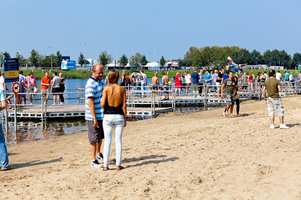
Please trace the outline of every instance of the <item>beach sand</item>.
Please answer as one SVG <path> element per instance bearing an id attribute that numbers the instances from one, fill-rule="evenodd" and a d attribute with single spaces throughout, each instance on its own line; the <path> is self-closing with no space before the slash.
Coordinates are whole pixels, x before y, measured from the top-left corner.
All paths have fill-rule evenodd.
<path id="1" fill-rule="evenodd" d="M 91 168 L 87 132 L 83 132 L 55 137 L 45 140 L 37 141 L 8 148 L 10 161 L 15 169 L 0 172 L 0 199 L 274 199 L 301 199 L 301 123 L 300 95 L 283 98 L 285 109 L 285 122 L 291 129 L 279 129 L 279 119 L 276 118 L 276 130 L 269 129 L 269 120 L 265 102 L 252 100 L 241 103 L 241 117 L 227 118 L 222 116 L 223 108 L 189 114 L 171 113 L 162 115 L 157 118 L 129 123 L 123 134 L 123 157 L 122 164 L 126 169 L 117 172 L 114 165 L 115 151 L 114 141 L 112 143 L 110 161 L 110 171 L 105 172 L 101 169 Z"/>

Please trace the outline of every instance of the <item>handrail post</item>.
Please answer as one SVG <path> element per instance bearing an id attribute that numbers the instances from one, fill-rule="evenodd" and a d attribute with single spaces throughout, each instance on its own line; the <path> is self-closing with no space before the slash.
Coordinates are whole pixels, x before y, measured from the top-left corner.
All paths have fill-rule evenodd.
<path id="1" fill-rule="evenodd" d="M 16 95 L 14 92 L 14 125 L 16 136 L 17 134 L 17 114 L 16 99 Z"/>

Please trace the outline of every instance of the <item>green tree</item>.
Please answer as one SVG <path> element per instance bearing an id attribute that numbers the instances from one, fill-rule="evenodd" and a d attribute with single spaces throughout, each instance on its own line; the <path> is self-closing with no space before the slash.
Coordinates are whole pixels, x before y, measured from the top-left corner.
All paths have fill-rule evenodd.
<path id="1" fill-rule="evenodd" d="M 141 57 L 140 53 L 136 53 L 135 56 L 131 56 L 129 60 L 130 65 L 133 66 L 140 67 L 141 63 L 140 64 Z"/>
<path id="2" fill-rule="evenodd" d="M 140 60 L 141 65 L 143 66 L 147 65 L 148 62 L 145 55 L 142 55 L 141 59 Z"/>
<path id="3" fill-rule="evenodd" d="M 165 65 L 166 61 L 163 56 L 162 56 L 160 60 L 160 65 L 163 67 Z"/>
<path id="4" fill-rule="evenodd" d="M 85 58 L 83 54 L 81 53 L 83 52 L 81 52 L 78 59 L 78 62 L 81 66 L 85 64 Z"/>
<path id="5" fill-rule="evenodd" d="M 61 66 L 62 58 L 62 53 L 61 55 L 60 51 L 57 51 L 56 55 L 54 59 L 54 66 L 58 67 Z"/>
<path id="6" fill-rule="evenodd" d="M 41 62 L 40 66 L 43 67 L 47 68 L 51 68 L 51 62 L 53 62 L 53 60 L 52 60 L 54 55 L 52 54 L 48 56 L 42 56 L 40 57 L 41 61 Z"/>
<path id="7" fill-rule="evenodd" d="M 4 54 L 3 54 L 5 59 L 10 59 L 11 57 L 9 53 L 8 52 L 4 52 Z"/>
<path id="8" fill-rule="evenodd" d="M 40 66 L 39 65 L 39 62 L 40 60 L 38 51 L 37 51 L 33 49 L 32 48 L 31 54 L 28 60 L 29 60 L 29 61 L 31 65 L 31 66 L 36 67 Z"/>
<path id="9" fill-rule="evenodd" d="M 4 53 L 2 52 L 0 52 L 0 67 L 2 68 L 3 67 L 3 63 Z"/>
<path id="10" fill-rule="evenodd" d="M 25 57 L 17 52 L 16 53 L 16 58 L 18 58 L 19 62 L 19 66 L 21 67 L 25 67 L 28 62 L 28 60 L 24 58 Z"/>
<path id="11" fill-rule="evenodd" d="M 103 65 L 104 66 L 105 66 L 111 62 L 113 61 L 111 60 L 113 60 L 111 55 L 106 53 L 108 52 L 107 51 L 103 51 L 99 56 L 99 58 L 97 59 L 99 63 Z"/>
<path id="12" fill-rule="evenodd" d="M 128 59 L 126 55 L 124 54 L 123 54 L 120 59 L 120 62 L 121 66 L 125 67 L 127 64 L 128 63 Z"/>
<path id="13" fill-rule="evenodd" d="M 259 51 L 257 51 L 254 49 L 250 54 L 250 64 L 255 65 L 259 64 L 263 64 L 264 63 L 263 58 L 263 57 Z"/>
<path id="14" fill-rule="evenodd" d="M 301 65 L 301 53 L 295 53 L 293 57 L 293 60 L 299 65 Z"/>

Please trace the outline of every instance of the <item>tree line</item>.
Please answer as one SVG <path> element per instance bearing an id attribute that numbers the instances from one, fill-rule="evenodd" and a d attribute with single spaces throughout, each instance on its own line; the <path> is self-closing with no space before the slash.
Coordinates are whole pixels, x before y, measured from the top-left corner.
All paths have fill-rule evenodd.
<path id="1" fill-rule="evenodd" d="M 210 47 L 206 46 L 200 48 L 194 47 L 190 47 L 186 54 L 185 54 L 183 59 L 178 60 L 180 66 L 193 66 L 197 67 L 213 65 L 216 66 L 225 66 L 229 63 L 227 59 L 229 55 L 235 63 L 240 64 L 256 65 L 260 64 L 264 64 L 276 66 L 283 66 L 290 69 L 294 68 L 301 64 L 301 54 L 296 52 L 292 58 L 285 50 L 280 51 L 276 49 L 272 50 L 267 50 L 262 54 L 258 51 L 254 49 L 251 53 L 249 50 L 235 46 L 229 47 L 228 46 L 222 47 L 216 46 Z"/>
<path id="2" fill-rule="evenodd" d="M 40 54 L 39 53 L 39 52 L 33 49 L 32 50 L 29 58 L 24 58 L 24 56 L 17 52 L 15 58 L 18 58 L 19 60 L 19 66 L 22 67 L 26 67 L 29 62 L 30 64 L 30 66 L 39 67 L 45 67 L 49 68 L 52 66 L 56 67 L 60 67 L 61 66 L 62 58 L 62 54 L 58 50 L 56 54 L 57 55 L 51 54 L 48 56 Z M 9 59 L 10 58 L 11 58 L 10 54 L 7 52 L 3 52 L 5 53 L 0 52 L 0 66 L 4 65 L 3 64 L 3 58 Z"/>
<path id="3" fill-rule="evenodd" d="M 240 48 L 236 46 L 228 47 L 229 46 L 222 47 L 216 46 L 210 47 L 207 46 L 199 48 L 195 47 L 190 47 L 183 59 L 179 58 L 178 63 L 179 66 L 190 66 L 199 67 L 212 65 L 218 67 L 228 65 L 228 57 L 229 55 L 236 64 L 246 64 L 251 65 L 264 64 L 276 66 L 283 66 L 291 70 L 301 64 L 301 53 L 295 53 L 292 57 L 284 50 L 267 50 L 262 54 L 256 50 L 250 51 L 244 48 Z M 62 56 L 59 50 L 56 54 L 51 54 L 48 56 L 40 54 L 37 50 L 32 49 L 31 53 L 29 58 L 24 58 L 24 56 L 17 52 L 15 57 L 19 59 L 20 67 L 25 67 L 29 62 L 31 66 L 40 67 L 46 67 L 48 68 L 52 66 L 57 67 L 61 66 Z M 124 53 L 120 58 L 115 60 L 117 66 L 121 66 L 125 67 L 128 63 L 131 66 L 138 67 L 145 66 L 148 62 L 145 55 L 137 53 L 129 58 Z M 112 62 L 113 62 L 113 57 L 105 51 L 102 51 L 98 57 L 97 62 L 102 64 L 104 66 Z M 78 60 L 79 65 L 90 64 L 81 51 Z M 3 58 L 10 58 L 11 56 L 8 52 L 0 53 L 0 63 L 2 67 Z M 165 58 L 162 56 L 159 63 L 162 67 L 166 62 Z"/>

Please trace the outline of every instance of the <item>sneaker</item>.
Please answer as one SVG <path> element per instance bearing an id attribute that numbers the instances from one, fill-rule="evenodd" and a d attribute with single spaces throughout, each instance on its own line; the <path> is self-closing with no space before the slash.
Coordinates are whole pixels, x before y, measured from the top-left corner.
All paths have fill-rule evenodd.
<path id="1" fill-rule="evenodd" d="M 101 168 L 103 166 L 96 160 L 90 163 L 92 164 L 89 166 L 97 168 Z"/>
<path id="2" fill-rule="evenodd" d="M 275 127 L 272 123 L 270 126 L 270 129 L 275 129 Z"/>
<path id="3" fill-rule="evenodd" d="M 32 103 L 29 104 L 32 105 Z"/>
<path id="4" fill-rule="evenodd" d="M 280 124 L 280 129 L 288 129 L 289 127 L 284 124 Z"/>
<path id="5" fill-rule="evenodd" d="M 59 104 L 63 105 L 65 103 L 62 102 Z"/>
<path id="6" fill-rule="evenodd" d="M 101 152 L 98 156 L 96 153 L 96 159 L 102 162 L 103 162 L 103 156 Z"/>
<path id="7" fill-rule="evenodd" d="M 10 165 L 5 166 L 7 167 L 2 167 L 1 166 L 0 171 L 8 170 L 12 169 L 12 166 Z"/>

